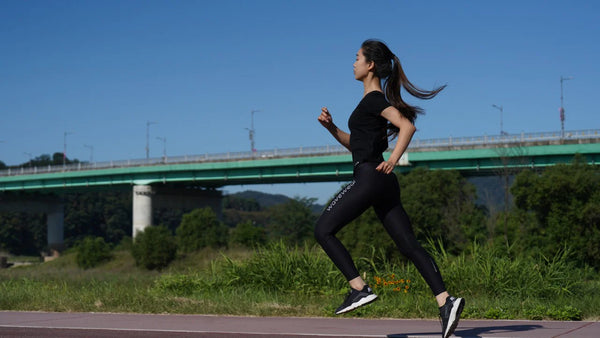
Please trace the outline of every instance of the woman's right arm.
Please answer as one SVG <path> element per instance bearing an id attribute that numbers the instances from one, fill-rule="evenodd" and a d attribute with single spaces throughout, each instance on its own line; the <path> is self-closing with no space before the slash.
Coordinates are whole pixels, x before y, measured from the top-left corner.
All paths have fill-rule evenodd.
<path id="1" fill-rule="evenodd" d="M 332 117 L 327 108 L 323 107 L 320 115 L 318 118 L 318 120 L 321 124 L 324 127 L 331 133 L 336 140 L 350 151 L 351 151 L 350 146 L 350 134 L 347 133 L 339 129 L 333 122 Z"/>

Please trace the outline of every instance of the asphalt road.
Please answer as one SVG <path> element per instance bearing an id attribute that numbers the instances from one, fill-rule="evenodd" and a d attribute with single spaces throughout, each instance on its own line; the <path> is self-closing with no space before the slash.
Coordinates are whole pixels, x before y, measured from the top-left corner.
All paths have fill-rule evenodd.
<path id="1" fill-rule="evenodd" d="M 286 337 L 297 338 L 324 337 L 386 337 L 393 338 L 420 337 L 441 337 L 441 327 L 439 321 L 433 320 L 401 319 L 314 318 L 266 317 L 245 317 L 198 315 L 84 313 L 11 312 L 0 312 L 0 337 L 190 337 L 210 337 L 273 338 Z M 455 337 L 520 337 L 524 338 L 573 337 L 600 338 L 600 322 L 525 321 L 487 320 L 462 320 L 455 332 Z"/>

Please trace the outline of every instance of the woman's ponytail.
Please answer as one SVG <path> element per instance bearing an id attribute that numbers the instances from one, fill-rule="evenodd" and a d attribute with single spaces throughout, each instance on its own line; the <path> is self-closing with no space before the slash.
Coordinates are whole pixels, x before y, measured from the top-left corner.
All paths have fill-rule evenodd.
<path id="1" fill-rule="evenodd" d="M 412 123 L 414 123 L 418 114 L 424 113 L 420 107 L 407 104 L 401 97 L 401 89 L 402 87 L 411 95 L 420 99 L 430 99 L 436 96 L 442 90 L 447 86 L 443 85 L 430 91 L 424 90 L 417 87 L 410 82 L 404 72 L 399 60 L 382 41 L 374 40 L 367 40 L 362 45 L 363 54 L 367 61 L 373 61 L 375 64 L 375 71 L 378 77 L 385 80 L 383 87 L 386 97 L 392 106 L 396 108 Z M 400 130 L 392 124 L 388 122 L 388 136 L 394 138 Z"/>

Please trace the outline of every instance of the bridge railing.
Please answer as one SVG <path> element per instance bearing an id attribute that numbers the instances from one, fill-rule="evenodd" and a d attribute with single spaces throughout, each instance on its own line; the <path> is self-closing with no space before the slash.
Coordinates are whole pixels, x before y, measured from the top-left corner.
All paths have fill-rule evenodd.
<path id="1" fill-rule="evenodd" d="M 349 153 L 347 149 L 340 145 L 328 145 L 324 146 L 303 147 L 265 150 L 253 152 L 234 152 L 164 157 L 145 159 L 134 159 L 99 162 L 82 162 L 65 165 L 52 165 L 36 167 L 23 167 L 0 170 L 0 176 L 26 175 L 47 173 L 130 167 L 188 163 L 214 162 L 244 160 L 326 155 Z M 566 140 L 594 139 L 600 142 L 600 129 L 567 131 L 562 138 L 560 132 L 545 132 L 466 137 L 454 137 L 431 139 L 413 139 L 408 150 L 417 151 L 422 150 L 426 151 L 437 147 L 470 146 L 489 146 L 505 144 L 541 142 L 548 142 Z"/>
<path id="2" fill-rule="evenodd" d="M 505 144 L 525 142 L 541 142 L 567 140 L 594 139 L 600 139 L 600 129 L 594 129 L 592 130 L 587 130 L 571 131 L 565 132 L 564 138 L 561 138 L 561 132 L 547 132 L 527 133 L 483 136 L 467 137 L 453 137 L 421 140 L 419 139 L 413 139 L 408 149 L 415 148 L 425 148 L 451 146 L 467 146 Z"/>

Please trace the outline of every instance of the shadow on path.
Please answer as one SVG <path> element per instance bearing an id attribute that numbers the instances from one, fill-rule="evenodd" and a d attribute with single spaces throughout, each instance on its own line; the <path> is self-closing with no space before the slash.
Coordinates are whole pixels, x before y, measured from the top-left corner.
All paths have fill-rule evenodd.
<path id="1" fill-rule="evenodd" d="M 505 325 L 501 326 L 476 327 L 468 328 L 458 328 L 454 333 L 455 337 L 470 338 L 481 338 L 483 334 L 493 334 L 512 333 L 529 331 L 543 328 L 543 325 Z M 404 333 L 390 334 L 386 336 L 389 338 L 403 338 L 423 336 L 438 336 L 442 333 L 441 332 L 424 332 Z"/>

